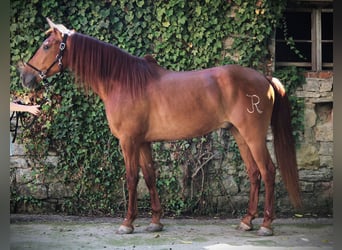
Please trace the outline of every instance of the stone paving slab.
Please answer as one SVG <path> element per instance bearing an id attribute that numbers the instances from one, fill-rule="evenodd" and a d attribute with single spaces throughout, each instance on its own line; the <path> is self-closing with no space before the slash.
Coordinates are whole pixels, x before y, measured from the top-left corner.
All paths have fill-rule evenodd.
<path id="1" fill-rule="evenodd" d="M 118 218 L 104 217 L 86 217 L 51 215 L 24 215 L 12 214 L 10 217 L 11 221 L 10 230 L 10 249 L 95 249 L 160 250 L 187 250 L 196 249 L 210 250 L 243 249 L 259 250 L 264 249 L 295 249 L 311 250 L 326 249 L 333 249 L 334 242 L 333 235 L 333 218 L 305 218 L 275 219 L 274 224 L 274 236 L 268 237 L 257 236 L 256 231 L 242 232 L 235 229 L 239 219 L 220 219 L 216 218 L 196 219 L 178 219 L 166 218 L 162 220 L 164 231 L 157 233 L 149 233 L 144 230 L 149 223 L 149 218 L 138 218 L 135 222 L 135 230 L 133 234 L 127 235 L 119 235 L 115 233 L 122 220 Z M 254 222 L 256 230 L 263 220 L 257 218 Z"/>

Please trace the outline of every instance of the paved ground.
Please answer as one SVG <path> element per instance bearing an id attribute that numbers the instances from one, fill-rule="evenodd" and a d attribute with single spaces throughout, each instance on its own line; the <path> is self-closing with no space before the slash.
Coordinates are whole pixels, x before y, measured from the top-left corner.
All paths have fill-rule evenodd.
<path id="1" fill-rule="evenodd" d="M 159 233 L 151 233 L 145 232 L 145 227 L 150 223 L 148 218 L 140 218 L 136 219 L 134 235 L 119 235 L 115 233 L 122 219 L 104 217 L 100 218 L 50 215 L 24 215 L 12 214 L 10 229 L 11 234 L 10 243 L 11 249 L 107 249 L 116 249 L 139 250 L 145 249 L 160 250 L 185 250 L 196 249 L 212 250 L 235 249 L 272 250 L 289 249 L 298 250 L 333 249 L 333 220 L 329 218 L 316 218 L 275 219 L 274 224 L 274 236 L 268 237 L 261 237 L 256 235 L 256 231 L 246 232 L 241 232 L 235 229 L 239 219 L 176 219 L 166 218 L 162 220 L 165 229 Z M 255 226 L 260 225 L 262 219 L 255 219 Z"/>

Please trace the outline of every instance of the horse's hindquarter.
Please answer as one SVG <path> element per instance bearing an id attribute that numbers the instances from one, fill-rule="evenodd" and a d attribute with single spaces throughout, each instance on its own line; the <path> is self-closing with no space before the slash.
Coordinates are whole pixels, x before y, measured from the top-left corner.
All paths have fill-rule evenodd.
<path id="1" fill-rule="evenodd" d="M 234 101 L 228 108 L 229 120 L 246 138 L 252 136 L 253 138 L 253 134 L 259 134 L 261 138 L 265 137 L 269 126 L 272 114 L 275 95 L 274 90 L 270 83 L 264 75 L 253 69 L 236 65 L 227 65 L 225 67 L 226 75 L 222 81 L 223 86 L 223 95 L 225 100 L 232 98 L 231 93 L 232 89 L 234 92 Z"/>

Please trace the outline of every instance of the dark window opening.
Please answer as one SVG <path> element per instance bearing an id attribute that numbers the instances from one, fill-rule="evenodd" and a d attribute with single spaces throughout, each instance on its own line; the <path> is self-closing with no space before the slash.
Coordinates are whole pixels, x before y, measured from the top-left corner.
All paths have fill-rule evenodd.
<path id="1" fill-rule="evenodd" d="M 322 40 L 322 65 L 323 69 L 328 68 L 328 69 L 332 67 L 333 59 L 333 13 L 331 12 L 322 12 L 321 19 Z"/>
<path id="2" fill-rule="evenodd" d="M 332 70 L 333 66 L 333 14 L 332 5 L 328 0 L 323 7 L 316 4 L 311 6 L 306 0 L 304 6 L 297 6 L 304 1 L 297 1 L 295 6 L 290 6 L 284 14 L 283 19 L 276 30 L 275 59 L 275 66 L 277 67 L 293 65 L 314 71 L 327 70 Z"/>

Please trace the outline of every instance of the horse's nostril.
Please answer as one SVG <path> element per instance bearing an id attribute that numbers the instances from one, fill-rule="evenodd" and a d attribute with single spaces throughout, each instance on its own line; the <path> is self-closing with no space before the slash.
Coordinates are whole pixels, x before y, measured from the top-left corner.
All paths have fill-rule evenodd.
<path id="1" fill-rule="evenodd" d="M 36 84 L 35 75 L 34 75 L 30 73 L 26 73 L 22 72 L 24 73 L 20 74 L 20 78 L 21 84 L 25 87 L 29 88 L 33 88 Z"/>

